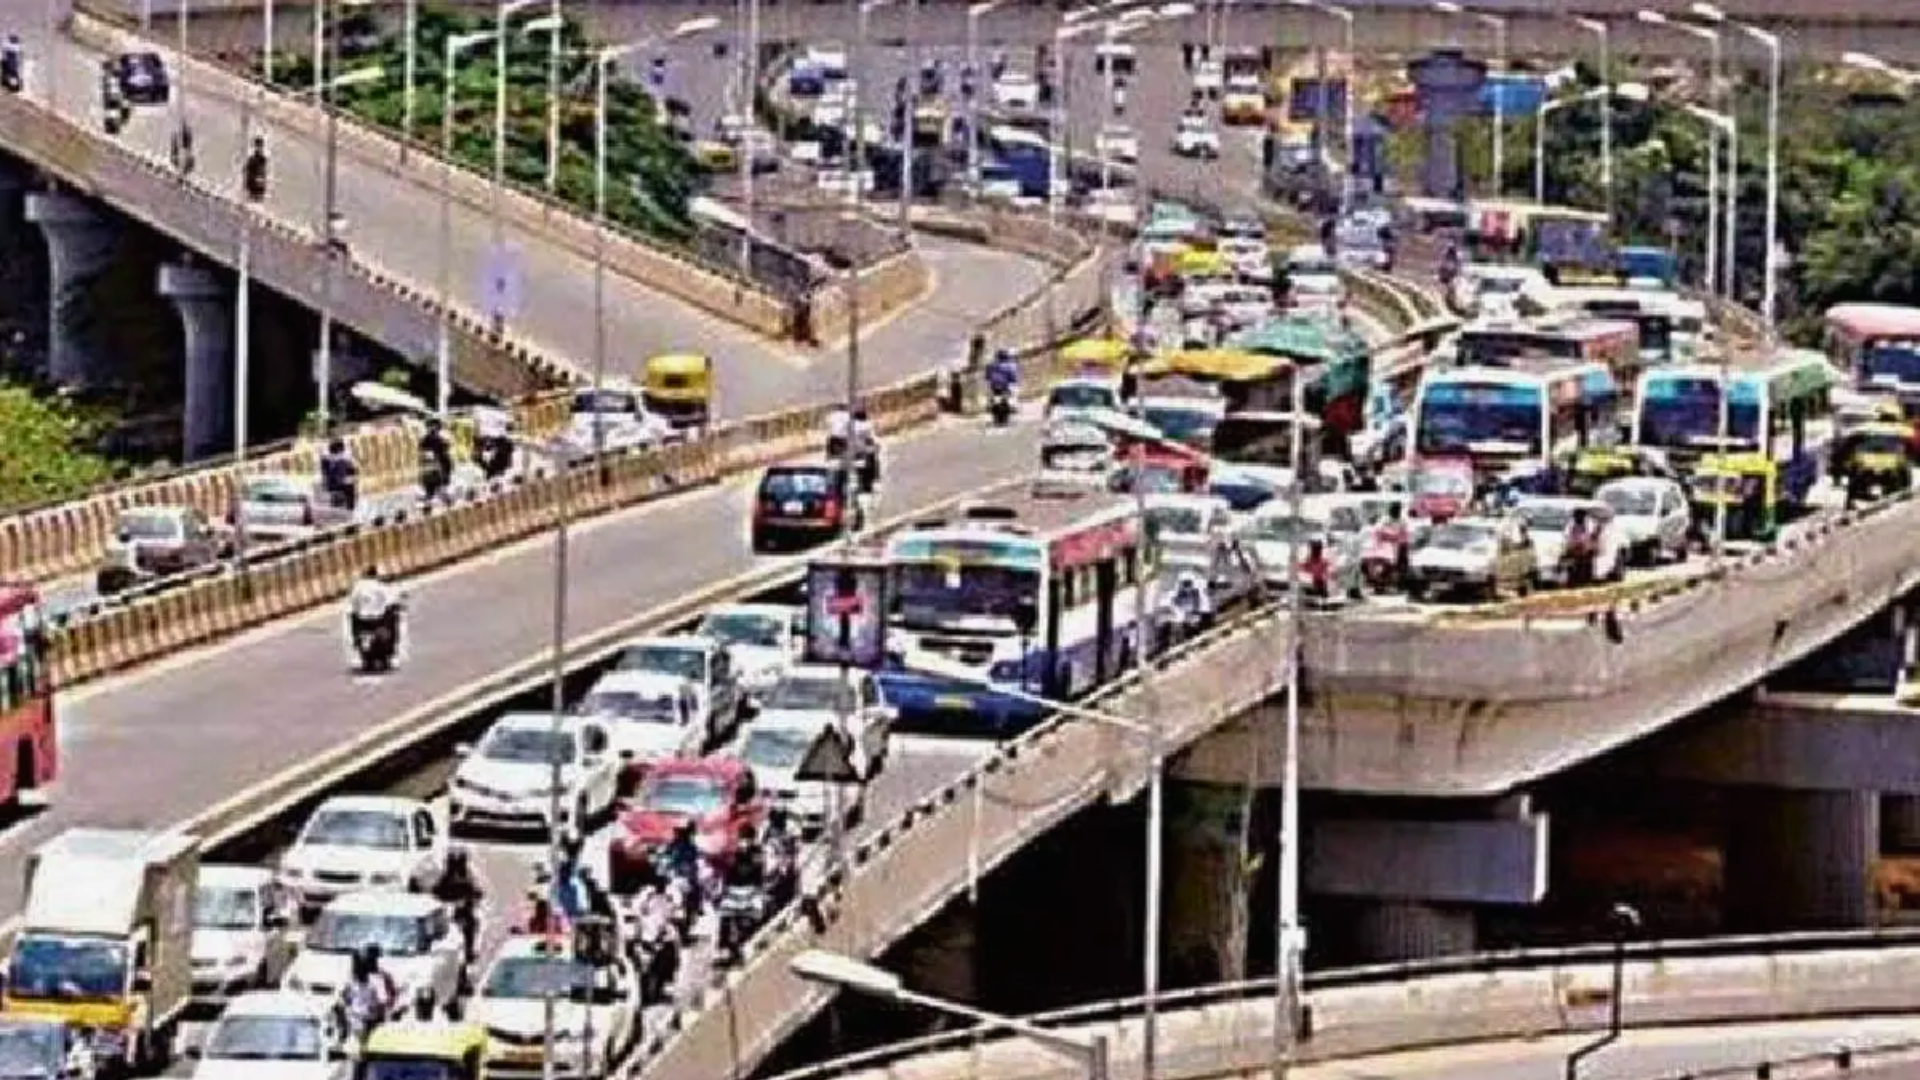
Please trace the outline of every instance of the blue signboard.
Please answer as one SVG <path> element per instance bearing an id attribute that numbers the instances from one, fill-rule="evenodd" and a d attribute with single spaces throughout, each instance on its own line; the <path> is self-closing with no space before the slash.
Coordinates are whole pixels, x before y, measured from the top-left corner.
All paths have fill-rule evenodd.
<path id="1" fill-rule="evenodd" d="M 1544 79 L 1537 75 L 1502 73 L 1490 74 L 1480 91 L 1481 109 L 1487 115 L 1494 114 L 1496 99 L 1501 114 L 1507 117 L 1528 117 L 1538 112 L 1548 96 Z"/>
<path id="2" fill-rule="evenodd" d="M 1422 178 L 1422 193 L 1430 197 L 1459 199 L 1465 195 L 1453 126 L 1460 117 L 1478 114 L 1481 104 L 1480 94 L 1486 82 L 1486 64 L 1468 58 L 1458 49 L 1441 49 L 1418 59 L 1408 65 L 1408 77 L 1413 86 L 1427 131 L 1428 143 Z"/>
<path id="3" fill-rule="evenodd" d="M 1343 78 L 1294 78 L 1291 83 L 1287 107 L 1289 120 L 1296 122 L 1317 120 L 1324 116 L 1331 122 L 1340 123 L 1347 104 L 1347 83 Z"/>
<path id="4" fill-rule="evenodd" d="M 1558 267 L 1609 268 L 1614 264 L 1613 254 L 1604 223 L 1543 218 L 1532 223 L 1538 261 L 1544 265 Z"/>

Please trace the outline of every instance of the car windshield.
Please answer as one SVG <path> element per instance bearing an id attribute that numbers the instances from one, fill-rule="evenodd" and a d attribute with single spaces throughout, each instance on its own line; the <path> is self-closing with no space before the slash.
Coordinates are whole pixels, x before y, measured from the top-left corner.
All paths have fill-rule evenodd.
<path id="1" fill-rule="evenodd" d="M 841 679 L 829 677 L 794 677 L 790 676 L 779 680 L 762 701 L 763 708 L 796 711 L 848 711 L 852 703 L 849 687 Z"/>
<path id="2" fill-rule="evenodd" d="M 1484 526 L 1456 522 L 1439 526 L 1428 535 L 1428 543 L 1432 546 L 1445 549 L 1462 550 L 1491 543 L 1493 536 L 1492 531 Z"/>
<path id="3" fill-rule="evenodd" d="M 706 675 L 704 650 L 666 645 L 638 645 L 629 647 L 621 653 L 617 665 L 617 670 L 661 673 L 703 684 Z"/>
<path id="4" fill-rule="evenodd" d="M 749 764 L 758 768 L 789 770 L 796 768 L 803 757 L 816 740 L 816 732 L 792 728 L 760 728 L 750 730 L 741 744 L 740 757 Z"/>
<path id="5" fill-rule="evenodd" d="M 1425 469 L 1416 471 L 1412 479 L 1411 488 L 1413 494 L 1420 495 L 1463 499 L 1472 497 L 1473 491 L 1472 479 L 1469 473 L 1444 470 Z"/>
<path id="6" fill-rule="evenodd" d="M 641 810 L 687 816 L 704 817 L 720 809 L 726 802 L 725 784 L 716 777 L 683 773 L 663 774 L 657 772 L 648 776 L 637 795 L 635 803 Z"/>
<path id="7" fill-rule="evenodd" d="M 377 944 L 386 956 L 417 955 L 426 951 L 427 945 L 424 919 L 408 914 L 386 914 L 325 910 L 306 935 L 305 947 L 313 950 L 338 953 L 356 952 L 371 944 Z"/>
<path id="8" fill-rule="evenodd" d="M 1548 503 L 1522 503 L 1516 510 L 1530 531 L 1563 531 L 1572 519 L 1572 507 L 1564 504 Z"/>
<path id="9" fill-rule="evenodd" d="M 1852 437 L 1852 453 L 1859 454 L 1889 455 L 1904 458 L 1907 453 L 1907 444 L 1903 435 L 1891 433 L 1858 434 Z"/>
<path id="10" fill-rule="evenodd" d="M 800 496 L 819 496 L 828 494 L 831 489 L 830 473 L 823 470 L 813 471 L 788 471 L 770 472 L 764 477 L 761 488 L 764 498 L 788 498 Z"/>
<path id="11" fill-rule="evenodd" d="M 583 701 L 579 711 L 584 715 L 617 718 L 625 721 L 651 723 L 678 724 L 683 721 L 677 697 L 664 692 L 656 693 L 627 690 L 597 690 L 590 693 Z"/>
<path id="12" fill-rule="evenodd" d="M 1217 414 L 1208 409 L 1182 405 L 1148 404 L 1142 410 L 1144 420 L 1155 427 L 1168 438 L 1184 444 L 1206 448 L 1217 423 Z M 1222 298 L 1228 302 L 1242 302 L 1248 300 L 1248 296 L 1230 292 Z"/>
<path id="13" fill-rule="evenodd" d="M 1050 389 L 1049 405 L 1055 408 L 1088 409 L 1113 408 L 1117 402 L 1117 393 L 1112 387 L 1098 383 L 1079 382 L 1056 385 Z"/>
<path id="14" fill-rule="evenodd" d="M 291 480 L 281 479 L 258 479 L 248 481 L 245 486 L 243 501 L 251 503 L 271 505 L 300 505 L 306 503 L 306 490 Z"/>
<path id="15" fill-rule="evenodd" d="M 310 845 L 364 847 L 388 850 L 403 850 L 409 845 L 406 823 L 401 816 L 388 811 L 333 809 L 317 812 L 302 836 L 302 843 Z"/>
<path id="16" fill-rule="evenodd" d="M 546 728 L 514 725 L 494 728 L 480 747 L 480 755 L 488 760 L 515 763 L 563 764 L 574 762 L 576 754 L 576 741 L 573 733 L 568 731 L 555 732 Z"/>
<path id="17" fill-rule="evenodd" d="M 1656 513 L 1658 498 L 1654 490 L 1642 487 L 1603 487 L 1598 493 L 1598 498 L 1612 509 L 1616 514 L 1631 516 L 1651 516 Z"/>
<path id="18" fill-rule="evenodd" d="M 99 939 L 54 937 L 27 935 L 16 942 L 11 953 L 6 988 L 11 996 L 24 999 L 63 1001 L 117 1000 L 125 994 L 129 975 L 126 944 Z"/>
<path id="19" fill-rule="evenodd" d="M 592 414 L 616 414 L 637 415 L 641 410 L 638 395 L 630 392 L 603 390 L 599 391 L 585 390 L 575 394 L 572 404 L 572 412 L 577 415 Z"/>
<path id="20" fill-rule="evenodd" d="M 383 1058 L 376 1056 L 362 1056 L 354 1073 L 355 1080 L 461 1080 L 470 1074 L 458 1062 L 412 1057 Z"/>
<path id="21" fill-rule="evenodd" d="M 769 613 L 741 612 L 721 612 L 708 615 L 699 625 L 698 633 L 727 645 L 773 648 L 782 647 L 789 621 L 781 616 Z"/>
<path id="22" fill-rule="evenodd" d="M 14 1024 L 0 1025 L 0 1077 L 23 1080 L 52 1080 L 60 1075 L 67 1057 L 66 1040 L 60 1024 Z"/>
<path id="23" fill-rule="evenodd" d="M 261 920 L 261 895 L 253 888 L 229 887 L 202 884 L 195 891 L 193 911 L 193 926 L 199 929 L 232 930 L 247 930 L 259 927 Z"/>
<path id="24" fill-rule="evenodd" d="M 1301 543 L 1321 536 L 1325 531 L 1323 523 L 1308 518 L 1282 514 L 1259 517 L 1248 526 L 1248 534 L 1253 540 L 1285 543 Z"/>
<path id="25" fill-rule="evenodd" d="M 1206 531 L 1207 516 L 1199 508 L 1183 506 L 1156 506 L 1148 508 L 1147 515 L 1149 528 L 1163 534 L 1199 534 Z"/>
<path id="26" fill-rule="evenodd" d="M 498 999 L 541 1000 L 552 998 L 580 1000 L 590 992 L 593 985 L 593 969 L 589 964 L 567 957 L 513 956 L 500 959 L 488 974 L 482 992 L 483 997 Z"/>
<path id="27" fill-rule="evenodd" d="M 181 532 L 180 519 L 173 514 L 153 512 L 130 512 L 120 516 L 118 531 L 123 535 L 134 540 L 169 540 L 178 538 Z"/>
<path id="28" fill-rule="evenodd" d="M 204 1048 L 204 1057 L 209 1059 L 274 1060 L 321 1059 L 325 1053 L 326 1041 L 318 1018 L 291 1016 L 229 1016 L 217 1023 Z"/>

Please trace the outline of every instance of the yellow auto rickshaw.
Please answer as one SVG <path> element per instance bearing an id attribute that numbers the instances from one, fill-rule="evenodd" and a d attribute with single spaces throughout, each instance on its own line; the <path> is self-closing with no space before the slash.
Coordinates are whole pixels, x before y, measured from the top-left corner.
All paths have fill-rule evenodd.
<path id="1" fill-rule="evenodd" d="M 695 143 L 693 149 L 693 158 L 698 166 L 706 171 L 718 173 L 728 173 L 739 168 L 738 150 L 735 146 L 721 140 L 703 139 Z"/>
<path id="2" fill-rule="evenodd" d="M 1905 423 L 1874 422 L 1861 425 L 1844 433 L 1836 440 L 1831 459 L 1831 472 L 1837 482 L 1844 484 L 1849 504 L 1906 491 L 1911 487 L 1912 471 L 1910 461 L 1912 429 Z"/>
<path id="3" fill-rule="evenodd" d="M 703 354 L 680 353 L 656 355 L 645 362 L 642 374 L 642 396 L 646 407 L 679 429 L 702 429 L 709 423 L 712 400 L 712 360 Z"/>
<path id="4" fill-rule="evenodd" d="M 1230 278 L 1234 276 L 1234 269 L 1228 257 L 1215 250 L 1189 249 L 1176 258 L 1175 271 L 1180 279 L 1190 282 Z"/>
<path id="5" fill-rule="evenodd" d="M 477 1025 L 408 1020 L 388 1022 L 370 1032 L 354 1067 L 354 1080 L 481 1080 L 485 1075 L 490 1042 L 484 1028 Z M 536 1069 L 540 1047 L 533 1046 Z"/>
<path id="6" fill-rule="evenodd" d="M 1081 371 L 1092 369 L 1103 371 L 1118 371 L 1126 366 L 1131 350 L 1128 342 L 1114 338 L 1084 338 L 1069 343 L 1060 349 L 1059 362 L 1064 369 L 1071 371 Z"/>
<path id="7" fill-rule="evenodd" d="M 1641 465 L 1633 455 L 1612 447 L 1589 447 L 1580 449 L 1572 453 L 1566 467 L 1565 486 L 1568 494 L 1582 498 L 1592 497 L 1601 486 L 1609 481 L 1639 475 Z"/>
<path id="8" fill-rule="evenodd" d="M 1720 514 L 1725 513 L 1725 539 L 1771 542 L 1778 534 L 1780 511 L 1779 469 L 1769 456 L 1760 453 L 1710 454 L 1701 459 L 1691 479 L 1692 516 L 1698 536 L 1713 537 Z"/>

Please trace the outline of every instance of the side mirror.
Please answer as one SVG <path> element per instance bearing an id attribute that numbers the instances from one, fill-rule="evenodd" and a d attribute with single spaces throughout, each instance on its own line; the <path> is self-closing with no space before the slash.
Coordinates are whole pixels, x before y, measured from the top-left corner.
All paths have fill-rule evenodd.
<path id="1" fill-rule="evenodd" d="M 200 1060 L 203 1054 L 203 1046 L 198 1043 L 190 1043 L 183 1048 L 183 1053 L 186 1058 L 190 1060 Z"/>
<path id="2" fill-rule="evenodd" d="M 473 745 L 469 743 L 462 743 L 456 745 L 454 749 L 454 757 L 463 759 L 471 756 L 474 749 Z"/>
<path id="3" fill-rule="evenodd" d="M 134 974 L 131 985 L 133 993 L 150 993 L 153 988 L 153 979 L 151 970 L 143 969 Z"/>

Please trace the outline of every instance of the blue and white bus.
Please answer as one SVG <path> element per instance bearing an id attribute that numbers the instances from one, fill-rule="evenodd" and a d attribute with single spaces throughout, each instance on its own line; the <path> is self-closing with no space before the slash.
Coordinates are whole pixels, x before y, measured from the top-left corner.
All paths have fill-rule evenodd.
<path id="1" fill-rule="evenodd" d="M 1153 551 L 1142 532 L 1132 498 L 1101 492 L 1065 497 L 1034 496 L 1024 486 L 1003 489 L 988 502 L 969 507 L 953 520 L 920 524 L 892 537 L 884 550 L 893 575 L 894 598 L 889 627 L 889 664 L 879 677 L 888 703 L 899 710 L 901 728 L 945 734 L 1016 735 L 1048 712 L 1034 697 L 1065 701 L 1085 695 L 1128 668 L 1137 654 L 1136 582 L 1145 582 L 1145 610 L 1153 613 Z M 996 685 L 1026 696 L 995 693 Z"/>
<path id="2" fill-rule="evenodd" d="M 1631 435 L 1634 444 L 1662 450 L 1676 467 L 1688 468 L 1707 452 L 1766 452 L 1780 469 L 1782 498 L 1791 507 L 1803 506 L 1822 471 L 1832 436 L 1831 395 L 1841 376 L 1819 353 L 1808 350 L 1782 350 L 1763 371 L 1732 371 L 1727 407 L 1725 440 L 1721 436 L 1720 395 L 1724 371 L 1712 365 L 1681 365 L 1643 373 L 1636 386 Z"/>
<path id="3" fill-rule="evenodd" d="M 1542 368 L 1467 367 L 1426 370 L 1415 393 L 1409 451 L 1417 459 L 1470 457 L 1477 473 L 1496 474 L 1525 463 L 1547 468 L 1558 455 L 1582 446 L 1615 427 L 1620 393 L 1610 369 L 1599 362 Z"/>

